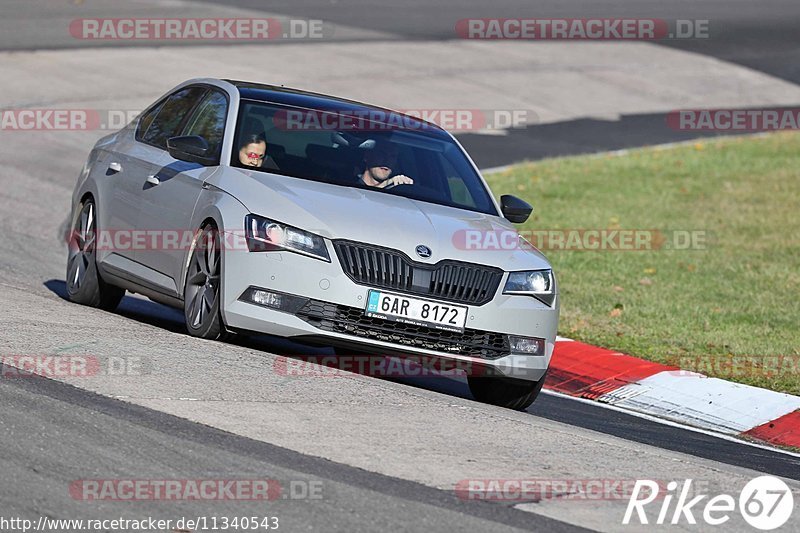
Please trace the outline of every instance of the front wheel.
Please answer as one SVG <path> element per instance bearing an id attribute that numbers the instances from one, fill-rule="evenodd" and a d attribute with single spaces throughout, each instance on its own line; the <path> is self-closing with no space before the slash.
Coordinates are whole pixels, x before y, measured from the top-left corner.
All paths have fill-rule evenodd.
<path id="1" fill-rule="evenodd" d="M 536 400 L 545 382 L 546 373 L 537 381 L 530 381 L 513 378 L 499 377 L 468 377 L 469 388 L 475 399 L 481 402 L 516 410 L 524 410 Z"/>
<path id="2" fill-rule="evenodd" d="M 125 294 L 125 290 L 108 284 L 103 281 L 98 272 L 96 263 L 97 221 L 95 204 L 92 199 L 88 199 L 80 205 L 80 209 L 71 224 L 68 245 L 69 250 L 68 255 L 66 274 L 66 287 L 69 300 L 77 303 L 110 311 L 116 308 Z"/>
<path id="3" fill-rule="evenodd" d="M 190 335 L 211 340 L 223 340 L 228 336 L 221 318 L 220 308 L 221 288 L 221 256 L 219 232 L 217 228 L 210 224 L 203 227 L 200 233 L 190 259 L 184 291 L 184 313 L 186 326 Z"/>

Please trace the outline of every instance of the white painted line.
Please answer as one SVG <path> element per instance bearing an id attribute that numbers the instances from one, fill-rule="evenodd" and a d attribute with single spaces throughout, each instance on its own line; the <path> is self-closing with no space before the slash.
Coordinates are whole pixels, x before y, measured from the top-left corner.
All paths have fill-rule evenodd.
<path id="1" fill-rule="evenodd" d="M 743 384 L 735 383 L 690 372 L 664 371 L 609 393 L 607 398 L 599 397 L 598 401 L 612 403 L 618 407 L 669 419 L 714 431 L 732 434 L 739 434 L 778 418 L 800 408 L 800 397 Z"/>
<path id="2" fill-rule="evenodd" d="M 543 388 L 542 393 L 543 393 L 584 403 L 611 410 L 668 426 L 678 428 L 697 433 L 756 448 L 779 453 L 800 459 L 800 453 L 793 452 L 786 450 L 756 443 L 741 439 L 734 436 L 687 425 L 657 417 L 643 413 L 631 411 L 628 409 L 620 408 L 614 405 L 576 397 Z M 529 414 L 536 416 L 535 412 Z M 652 445 L 658 447 L 663 448 L 663 446 Z M 800 460 L 797 465 L 800 466 Z"/>

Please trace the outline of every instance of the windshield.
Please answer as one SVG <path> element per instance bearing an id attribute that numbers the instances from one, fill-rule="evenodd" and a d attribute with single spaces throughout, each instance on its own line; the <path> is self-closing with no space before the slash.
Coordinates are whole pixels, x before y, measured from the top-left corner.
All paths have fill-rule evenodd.
<path id="1" fill-rule="evenodd" d="M 439 130 L 398 114 L 369 110 L 369 120 L 342 112 L 327 112 L 245 100 L 241 104 L 231 165 L 240 167 L 345 186 L 365 188 L 384 193 L 495 215 L 497 211 L 485 186 L 459 146 Z"/>

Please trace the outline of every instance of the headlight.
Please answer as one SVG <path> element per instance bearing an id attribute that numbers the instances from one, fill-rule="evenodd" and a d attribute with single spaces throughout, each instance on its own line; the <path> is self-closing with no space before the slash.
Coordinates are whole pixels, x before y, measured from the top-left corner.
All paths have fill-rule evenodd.
<path id="1" fill-rule="evenodd" d="M 330 258 L 323 237 L 281 223 L 251 214 L 245 217 L 245 233 L 249 251 L 264 251 L 287 250 L 330 262 Z"/>
<path id="2" fill-rule="evenodd" d="M 530 295 L 535 297 L 547 305 L 552 306 L 556 294 L 555 287 L 555 280 L 551 270 L 541 270 L 535 271 L 510 272 L 506 284 L 503 291 L 504 294 L 521 294 Z"/>

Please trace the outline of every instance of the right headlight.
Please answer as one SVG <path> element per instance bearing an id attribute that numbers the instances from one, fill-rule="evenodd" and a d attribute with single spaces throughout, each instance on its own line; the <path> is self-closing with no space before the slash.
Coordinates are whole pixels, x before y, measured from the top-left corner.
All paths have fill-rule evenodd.
<path id="1" fill-rule="evenodd" d="M 555 299 L 556 293 L 555 281 L 552 270 L 544 270 L 513 272 L 510 272 L 503 291 L 504 294 L 516 294 L 533 296 L 547 305 L 552 306 Z"/>
<path id="2" fill-rule="evenodd" d="M 249 250 L 262 252 L 266 251 L 283 250 L 294 252 L 330 262 L 330 258 L 324 240 L 321 236 L 272 220 L 254 214 L 250 214 L 245 217 L 245 235 Z"/>

